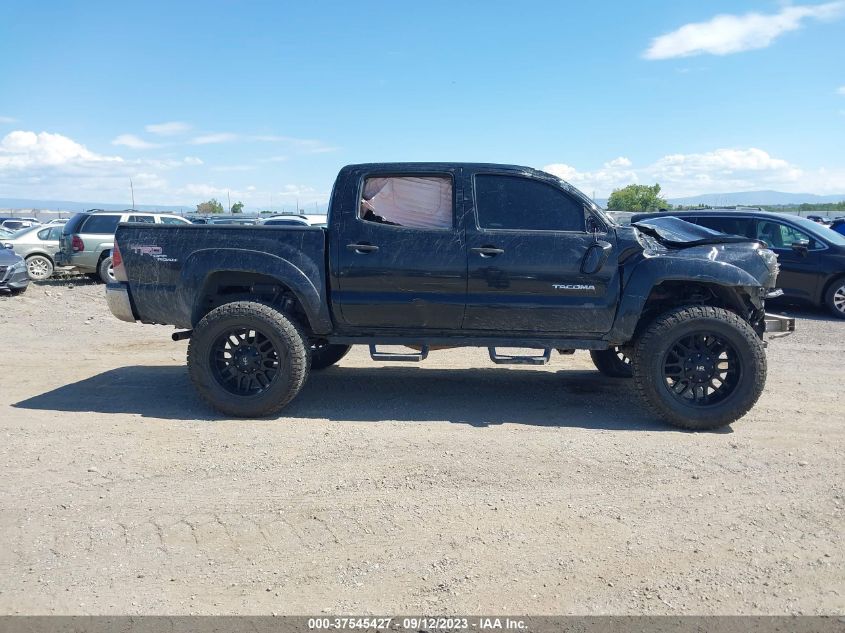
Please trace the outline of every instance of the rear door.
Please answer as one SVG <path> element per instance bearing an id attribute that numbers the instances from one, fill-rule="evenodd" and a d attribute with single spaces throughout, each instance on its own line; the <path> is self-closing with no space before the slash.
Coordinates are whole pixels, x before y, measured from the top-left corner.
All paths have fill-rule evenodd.
<path id="1" fill-rule="evenodd" d="M 346 194 L 354 197 L 355 207 L 333 221 L 332 239 L 336 239 L 338 268 L 336 272 L 337 286 L 332 295 L 333 303 L 339 306 L 341 319 L 347 326 L 362 327 L 451 330 L 461 328 L 466 298 L 466 263 L 464 234 L 455 218 L 456 202 L 459 198 L 460 168 L 434 172 L 394 173 L 367 173 L 349 185 L 356 189 Z"/>
<path id="2" fill-rule="evenodd" d="M 467 305 L 463 328 L 469 330 L 519 331 L 573 333 L 606 333 L 612 326 L 620 289 L 615 235 L 605 227 L 598 233 L 586 230 L 586 211 L 582 201 L 553 184 L 530 177 L 505 173 L 479 173 L 466 179 L 465 186 L 472 194 L 474 212 L 466 215 L 468 278 Z M 607 259 L 595 272 L 584 272 L 588 251 L 594 256 L 598 248 Z"/>

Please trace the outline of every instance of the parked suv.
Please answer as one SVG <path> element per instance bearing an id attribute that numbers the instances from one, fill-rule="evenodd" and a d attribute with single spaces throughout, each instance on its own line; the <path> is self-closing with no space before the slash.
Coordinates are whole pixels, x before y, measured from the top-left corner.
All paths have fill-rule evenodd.
<path id="1" fill-rule="evenodd" d="M 845 237 L 821 224 L 811 220 L 793 215 L 759 211 L 729 210 L 696 210 L 634 215 L 633 222 L 661 216 L 673 216 L 721 232 L 760 240 L 778 255 L 780 271 L 776 284 L 784 293 L 784 298 L 827 308 L 837 318 L 845 318 Z"/>
<path id="2" fill-rule="evenodd" d="M 147 224 L 191 224 L 187 219 L 175 215 L 139 212 L 134 210 L 114 211 L 105 211 L 98 210 L 76 214 L 63 227 L 58 251 L 55 260 L 57 265 L 72 266 L 84 273 L 103 282 L 114 281 L 111 256 L 114 240 L 114 234 L 119 223 L 123 222 Z"/>

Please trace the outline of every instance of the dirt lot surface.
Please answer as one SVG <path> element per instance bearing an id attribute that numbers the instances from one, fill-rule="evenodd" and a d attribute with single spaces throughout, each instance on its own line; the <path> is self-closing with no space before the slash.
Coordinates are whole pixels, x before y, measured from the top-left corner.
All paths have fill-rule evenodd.
<path id="1" fill-rule="evenodd" d="M 731 428 L 715 433 L 683 433 L 648 417 L 627 381 L 601 378 L 585 353 L 557 357 L 546 367 L 494 367 L 481 349 L 433 352 L 420 366 L 371 363 L 364 349 L 356 349 L 336 367 L 315 374 L 282 418 L 269 420 L 225 420 L 200 402 L 189 383 L 184 363 L 186 342 L 170 342 L 170 328 L 121 323 L 108 314 L 99 285 L 77 279 L 34 285 L 21 297 L 0 297 L 0 338 L 4 343 L 0 381 L 0 531 L 0 612 L 35 614 L 333 613 L 712 614 L 831 614 L 845 611 L 843 378 L 845 324 L 814 312 L 801 312 L 796 335 L 770 343 L 768 388 L 755 409 Z"/>

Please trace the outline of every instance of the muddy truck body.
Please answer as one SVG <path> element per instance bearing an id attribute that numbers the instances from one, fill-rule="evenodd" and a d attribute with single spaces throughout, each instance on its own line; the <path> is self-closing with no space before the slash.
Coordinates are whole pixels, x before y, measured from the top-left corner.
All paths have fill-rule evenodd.
<path id="1" fill-rule="evenodd" d="M 766 383 L 765 330 L 792 331 L 794 321 L 765 315 L 765 299 L 776 293 L 777 257 L 760 242 L 723 234 L 670 217 L 642 221 L 632 226 L 618 226 L 576 188 L 549 174 L 520 166 L 458 163 L 385 163 L 347 166 L 340 171 L 331 194 L 326 227 L 284 226 L 120 225 L 115 235 L 114 271 L 117 281 L 106 286 L 109 308 L 119 319 L 177 326 L 174 339 L 189 338 L 188 367 L 193 384 L 208 402 L 227 415 L 254 417 L 275 414 L 296 396 L 310 371 L 324 369 L 339 361 L 353 345 L 366 345 L 376 361 L 420 362 L 433 347 L 485 346 L 493 363 L 545 364 L 553 353 L 589 350 L 598 369 L 612 378 L 632 378 L 644 402 L 656 415 L 678 426 L 693 429 L 715 428 L 735 421 L 753 406 Z M 500 353 L 497 347 L 535 350 L 522 355 Z M 388 352 L 383 346 L 405 346 L 408 351 Z"/>

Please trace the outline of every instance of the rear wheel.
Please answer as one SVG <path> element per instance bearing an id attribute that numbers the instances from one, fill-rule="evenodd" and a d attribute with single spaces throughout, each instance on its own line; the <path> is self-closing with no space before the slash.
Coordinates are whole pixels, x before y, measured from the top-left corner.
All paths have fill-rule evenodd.
<path id="1" fill-rule="evenodd" d="M 267 305 L 250 301 L 240 301 L 222 305 L 209 312 L 194 328 L 188 349 L 188 367 L 191 380 L 202 397 L 222 413 L 239 417 L 258 417 L 270 415 L 280 410 L 298 394 L 307 377 L 310 349 L 299 327 L 284 314 Z"/>
<path id="2" fill-rule="evenodd" d="M 113 258 L 110 256 L 106 256 L 100 262 L 98 268 L 98 275 L 100 280 L 104 283 L 112 283 L 116 281 L 113 270 Z"/>
<path id="3" fill-rule="evenodd" d="M 325 343 L 316 343 L 311 345 L 311 370 L 318 370 L 324 369 L 337 363 L 350 351 L 351 346 Z"/>
<path id="4" fill-rule="evenodd" d="M 26 263 L 28 275 L 31 280 L 42 280 L 47 279 L 52 275 L 54 268 L 52 261 L 48 257 L 41 255 L 34 255 L 26 258 Z"/>
<path id="5" fill-rule="evenodd" d="M 825 301 L 830 312 L 836 317 L 845 319 L 845 277 L 834 281 L 826 292 Z"/>
<path id="6" fill-rule="evenodd" d="M 675 426 L 696 430 L 714 429 L 731 423 L 746 414 L 757 401 L 764 388 L 767 368 L 763 344 L 750 325 L 735 314 L 722 308 L 701 306 L 681 308 L 666 313 L 651 323 L 635 343 L 633 353 L 633 373 L 636 386 L 645 403 L 657 414 Z"/>
<path id="7" fill-rule="evenodd" d="M 592 360 L 597 369 L 603 374 L 610 377 L 621 378 L 629 378 L 633 376 L 630 357 L 618 347 L 612 347 L 606 350 L 591 350 L 590 353 Z"/>

